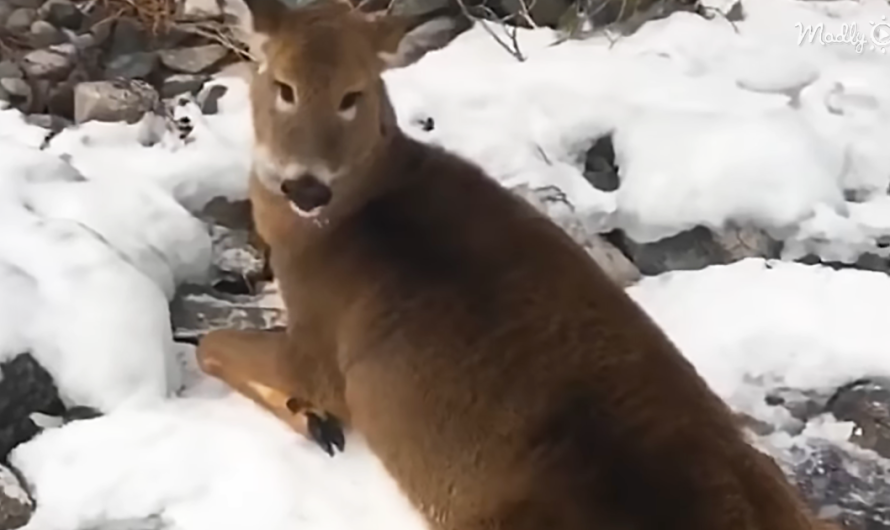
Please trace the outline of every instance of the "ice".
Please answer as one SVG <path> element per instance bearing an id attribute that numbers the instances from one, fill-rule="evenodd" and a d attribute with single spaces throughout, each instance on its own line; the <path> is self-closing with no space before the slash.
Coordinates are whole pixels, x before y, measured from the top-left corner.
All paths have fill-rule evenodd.
<path id="1" fill-rule="evenodd" d="M 195 130 L 183 141 L 162 117 L 149 116 L 137 124 L 89 123 L 67 129 L 46 143 L 46 131 L 26 124 L 15 110 L 0 111 L 0 360 L 29 349 L 56 379 L 66 400 L 101 408 L 108 415 L 51 429 L 17 449 L 12 458 L 34 489 L 38 510 L 26 530 L 77 530 L 153 516 L 181 530 L 261 528 L 419 530 L 423 525 L 358 437 L 349 438 L 346 453 L 332 459 L 244 399 L 195 371 L 192 351 L 172 342 L 167 304 L 179 283 L 202 280 L 210 261 L 208 232 L 193 216 L 215 197 L 244 198 L 250 157 L 251 126 L 246 83 L 237 77 L 219 77 L 211 83 L 225 87 L 218 114 L 202 115 L 193 101 L 176 102 L 173 114 L 191 119 Z M 785 260 L 814 252 L 828 259 L 854 263 L 864 253 L 886 255 L 890 234 L 890 91 L 890 53 L 856 47 L 856 41 L 829 44 L 800 38 L 800 30 L 823 23 L 822 36 L 838 34 L 853 21 L 863 33 L 890 15 L 885 1 L 743 0 L 745 21 L 709 20 L 684 12 L 645 25 L 634 35 L 611 43 L 603 36 L 551 46 L 556 36 L 550 29 L 519 30 L 520 63 L 478 26 L 411 67 L 385 74 L 401 125 L 411 136 L 445 147 L 478 163 L 506 186 L 559 186 L 593 230 L 623 229 L 640 242 L 656 240 L 699 225 L 749 224 L 783 241 Z M 762 399 L 773 388 L 828 389 L 857 377 L 888 375 L 890 278 L 882 274 L 752 259 L 732 264 L 644 279 L 628 290 L 667 332 L 720 396 L 736 409 L 768 422 L 782 422 L 782 413 Z M 583 175 L 585 152 L 602 135 L 612 135 L 621 184 L 616 192 L 595 190 Z M 825 418 L 799 436 L 844 440 L 850 426 Z"/>

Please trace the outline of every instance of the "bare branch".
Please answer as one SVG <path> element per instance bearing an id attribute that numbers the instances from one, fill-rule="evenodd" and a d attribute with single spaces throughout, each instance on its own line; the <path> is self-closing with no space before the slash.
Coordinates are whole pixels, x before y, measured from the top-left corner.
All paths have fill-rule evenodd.
<path id="1" fill-rule="evenodd" d="M 525 61 L 525 57 L 521 52 L 518 41 L 518 28 L 508 25 L 505 20 L 497 19 L 497 23 L 503 28 L 505 34 L 510 40 L 510 44 L 501 39 L 484 18 L 473 15 L 464 2 L 464 0 L 456 0 L 464 15 L 470 19 L 481 25 L 486 32 L 506 51 L 520 62 Z M 481 7 L 493 15 L 493 12 L 488 8 L 484 6 Z M 523 2 L 523 0 L 518 1 Z"/>

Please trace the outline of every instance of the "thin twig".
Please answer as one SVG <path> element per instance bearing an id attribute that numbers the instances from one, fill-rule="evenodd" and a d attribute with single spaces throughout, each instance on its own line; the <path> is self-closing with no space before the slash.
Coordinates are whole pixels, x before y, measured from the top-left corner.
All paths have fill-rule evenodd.
<path id="1" fill-rule="evenodd" d="M 518 45 L 518 39 L 515 26 L 512 35 L 506 28 L 505 31 L 510 38 L 513 46 L 512 47 L 503 41 L 487 24 L 483 18 L 472 15 L 463 0 L 456 0 L 463 13 L 466 17 L 479 23 L 488 34 L 506 51 L 520 62 L 526 61 Z M 497 21 L 504 26 L 507 25 L 501 20 Z"/>

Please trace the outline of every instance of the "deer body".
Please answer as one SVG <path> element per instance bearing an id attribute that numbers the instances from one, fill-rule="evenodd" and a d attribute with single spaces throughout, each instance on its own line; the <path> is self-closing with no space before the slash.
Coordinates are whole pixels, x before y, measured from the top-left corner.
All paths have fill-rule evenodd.
<path id="1" fill-rule="evenodd" d="M 819 526 L 777 466 L 748 444 L 730 412 L 653 321 L 554 223 L 488 177 L 479 167 L 443 150 L 408 138 L 399 129 L 378 71 L 397 63 L 446 26 L 437 21 L 412 25 L 405 19 L 373 19 L 337 5 L 285 12 L 271 0 L 249 0 L 256 30 L 269 36 L 266 60 L 252 86 L 258 160 L 251 179 L 251 198 L 257 231 L 271 247 L 272 266 L 288 309 L 289 328 L 282 332 L 215 331 L 201 341 L 198 354 L 202 366 L 329 450 L 335 417 L 360 433 L 433 530 L 802 530 Z M 326 78 L 326 91 L 308 80 Z"/>

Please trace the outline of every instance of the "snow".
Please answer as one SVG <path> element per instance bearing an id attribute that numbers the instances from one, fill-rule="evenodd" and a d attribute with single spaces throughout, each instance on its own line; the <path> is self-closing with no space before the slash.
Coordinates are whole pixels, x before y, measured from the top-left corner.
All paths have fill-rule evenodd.
<path id="1" fill-rule="evenodd" d="M 194 101 L 175 102 L 174 116 L 190 118 L 195 130 L 183 141 L 161 118 L 150 115 L 137 124 L 86 123 L 51 138 L 12 109 L 0 112 L 0 360 L 30 350 L 55 378 L 66 401 L 101 408 L 107 415 L 50 429 L 13 452 L 12 459 L 37 495 L 37 512 L 25 530 L 76 530 L 154 517 L 183 530 L 384 528 L 418 530 L 424 526 L 358 436 L 348 439 L 346 452 L 332 459 L 250 403 L 195 370 L 192 348 L 172 342 L 168 304 L 180 284 L 205 280 L 211 260 L 211 233 L 195 216 L 213 197 L 245 198 L 251 129 L 246 83 L 235 76 L 212 81 L 226 90 L 216 115 L 203 115 Z M 545 29 L 519 31 L 519 42 L 526 61 L 515 61 L 478 26 L 413 66 L 385 74 L 401 125 L 414 137 L 446 147 L 479 163 L 506 187 L 558 185 L 594 231 L 621 228 L 638 241 L 653 241 L 696 226 L 753 225 L 784 242 L 783 260 L 814 252 L 829 260 L 854 261 L 866 252 L 886 256 L 890 224 L 890 93 L 890 54 L 844 42 L 829 45 L 799 37 L 804 28 L 824 23 L 820 39 L 840 34 L 844 23 L 868 34 L 890 15 L 890 5 L 881 0 L 814 2 L 795 0 L 743 0 L 746 20 L 734 23 L 682 13 L 644 25 L 637 34 L 611 43 L 603 36 L 551 46 L 556 35 Z M 826 390 L 861 376 L 890 376 L 890 358 L 884 354 L 890 327 L 884 303 L 890 296 L 890 278 L 885 274 L 751 259 L 732 264 L 645 278 L 627 289 L 667 332 L 710 384 L 734 409 L 780 426 L 788 414 L 763 402 L 767 392 L 780 387 Z M 583 177 L 584 153 L 598 138 L 611 133 L 622 186 L 612 193 L 594 189 Z M 827 417 L 802 432 L 769 443 L 791 445 L 811 438 L 845 441 L 850 427 Z M 433 131 L 418 125 L 433 117 Z"/>

